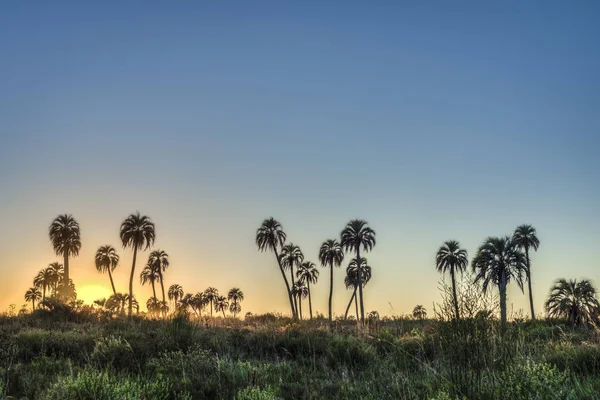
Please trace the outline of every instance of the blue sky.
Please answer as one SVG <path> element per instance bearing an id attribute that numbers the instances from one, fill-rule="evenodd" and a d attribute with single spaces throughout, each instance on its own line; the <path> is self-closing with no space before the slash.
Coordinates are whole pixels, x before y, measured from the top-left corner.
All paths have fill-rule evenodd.
<path id="1" fill-rule="evenodd" d="M 55 259 L 47 238 L 47 225 L 57 213 L 71 212 L 82 224 L 84 247 L 72 267 L 77 286 L 109 283 L 93 270 L 93 252 L 102 243 L 118 244 L 118 224 L 136 209 L 151 216 L 157 224 L 157 246 L 171 254 L 172 266 L 166 283 L 180 282 L 187 291 L 239 286 L 246 292 L 246 308 L 255 311 L 286 310 L 286 297 L 272 255 L 256 253 L 252 236 L 263 218 L 274 215 L 313 262 L 323 239 L 337 236 L 349 218 L 365 218 L 378 233 L 378 245 L 369 257 L 374 276 L 366 291 L 366 308 L 388 313 L 390 301 L 398 314 L 439 299 L 433 255 L 444 239 L 457 238 L 472 255 L 485 236 L 507 234 L 524 221 L 537 227 L 542 244 L 534 259 L 534 293 L 539 311 L 552 280 L 558 277 L 588 277 L 600 284 L 600 271 L 594 250 L 600 238 L 600 159 L 600 45 L 599 7 L 597 2 L 470 2 L 415 4 L 399 2 L 262 2 L 213 3 L 105 2 L 101 4 L 12 2 L 0 5 L 0 216 L 9 229 L 0 232 L 6 277 L 0 286 L 0 309 L 12 302 L 19 304 L 36 271 Z M 322 270 L 322 283 L 315 288 L 315 308 L 325 311 L 327 271 Z M 118 276 L 125 291 L 131 255 L 123 250 Z M 336 311 L 342 312 L 348 297 L 337 272 Z M 525 307 L 526 297 L 513 288 L 509 300 L 516 308 Z"/>

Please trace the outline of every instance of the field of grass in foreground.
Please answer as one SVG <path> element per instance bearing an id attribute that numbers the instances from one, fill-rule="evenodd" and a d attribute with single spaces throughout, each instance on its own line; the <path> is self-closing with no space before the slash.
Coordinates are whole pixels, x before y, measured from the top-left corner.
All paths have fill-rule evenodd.
<path id="1" fill-rule="evenodd" d="M 169 320 L 113 319 L 102 321 L 75 313 L 59 316 L 38 312 L 31 315 L 0 318 L 0 398 L 59 399 L 319 399 L 600 399 L 600 339 L 597 331 L 572 329 L 567 323 L 538 321 L 514 323 L 502 334 L 496 321 L 475 318 L 459 322 L 419 321 L 404 319 L 377 321 L 359 334 L 351 321 L 339 322 L 331 326 L 324 320 L 298 322 L 269 315 L 251 317 L 244 321 L 233 320 L 189 321 L 185 316 Z"/>

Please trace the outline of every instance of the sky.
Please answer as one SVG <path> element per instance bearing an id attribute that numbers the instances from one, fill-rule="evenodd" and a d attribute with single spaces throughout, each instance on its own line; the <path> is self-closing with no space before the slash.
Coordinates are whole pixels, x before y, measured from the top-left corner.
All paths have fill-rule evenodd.
<path id="1" fill-rule="evenodd" d="M 0 230 L 0 311 L 13 302 L 19 308 L 36 272 L 56 260 L 48 238 L 48 226 L 58 214 L 71 213 L 81 225 L 81 254 L 71 261 L 71 276 L 85 301 L 110 295 L 109 277 L 96 273 L 92 259 L 99 245 L 114 244 L 122 257 L 115 273 L 117 291 L 126 291 L 133 252 L 119 246 L 119 223 L 138 210 L 156 223 L 156 247 L 170 254 L 171 265 L 164 276 L 166 285 L 180 283 L 186 292 L 195 293 L 213 285 L 223 293 L 236 286 L 246 294 L 241 313 L 288 312 L 285 289 L 273 254 L 257 252 L 254 235 L 263 219 L 272 216 L 280 221 L 290 240 L 301 247 L 307 260 L 317 263 L 318 248 L 325 239 L 337 237 L 350 218 L 363 218 L 376 231 L 377 245 L 367 256 L 374 275 L 365 289 L 365 308 L 384 314 L 404 314 L 420 303 L 432 314 L 432 303 L 440 301 L 434 255 L 444 240 L 457 239 L 472 257 L 486 236 L 509 235 L 519 223 L 534 224 L 542 245 L 532 257 L 532 280 L 536 311 L 540 312 L 552 282 L 558 278 L 590 278 L 599 286 L 600 196 L 600 4 L 594 1 L 458 2 L 280 2 L 3 2 L 0 7 L 0 217 L 6 229 Z M 315 311 L 327 312 L 328 272 L 324 267 L 311 295 Z M 342 314 L 351 294 L 343 286 L 344 268 L 335 271 L 334 313 Z M 527 310 L 527 298 L 514 284 L 509 289 L 509 308 Z M 135 279 L 134 291 L 144 303 L 152 291 Z M 138 257 L 136 277 L 149 252 Z"/>

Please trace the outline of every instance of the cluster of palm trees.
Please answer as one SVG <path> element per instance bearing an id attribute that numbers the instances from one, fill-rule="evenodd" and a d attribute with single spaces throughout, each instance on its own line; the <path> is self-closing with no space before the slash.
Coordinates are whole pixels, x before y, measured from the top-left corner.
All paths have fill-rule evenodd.
<path id="1" fill-rule="evenodd" d="M 344 259 L 345 253 L 349 252 L 357 255 L 348 264 L 345 281 L 346 288 L 353 291 L 345 316 L 354 300 L 357 310 L 357 319 L 364 323 L 364 307 L 363 288 L 370 279 L 371 275 L 371 268 L 367 264 L 366 258 L 360 256 L 360 251 L 366 252 L 371 251 L 375 245 L 375 231 L 371 229 L 366 221 L 356 219 L 350 221 L 341 232 L 339 241 L 335 239 L 328 239 L 321 246 L 319 252 L 319 259 L 321 266 L 330 268 L 329 313 L 329 320 L 332 321 L 333 275 L 334 267 L 340 267 Z M 302 299 L 308 296 L 310 315 L 312 319 L 312 306 L 310 284 L 316 284 L 319 274 L 315 264 L 304 260 L 304 256 L 300 248 L 292 243 L 286 243 L 287 236 L 282 226 L 278 221 L 271 217 L 264 220 L 256 233 L 255 242 L 260 252 L 269 250 L 274 252 L 287 292 L 291 311 L 294 318 L 302 318 Z M 290 280 L 287 279 L 286 270 L 290 272 Z"/>

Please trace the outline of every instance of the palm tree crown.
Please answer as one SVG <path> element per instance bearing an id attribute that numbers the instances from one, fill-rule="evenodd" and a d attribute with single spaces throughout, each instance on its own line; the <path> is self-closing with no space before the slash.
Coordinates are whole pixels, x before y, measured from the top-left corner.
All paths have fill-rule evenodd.
<path id="1" fill-rule="evenodd" d="M 113 294 L 116 294 L 116 291 L 112 276 L 112 272 L 114 271 L 117 266 L 119 261 L 119 257 L 116 252 L 115 248 L 109 245 L 105 245 L 100 247 L 97 251 L 95 255 L 95 264 L 96 268 L 99 273 L 108 273 L 113 291 Z"/>
<path id="2" fill-rule="evenodd" d="M 316 266 L 313 262 L 308 261 L 302 263 L 298 268 L 296 275 L 298 279 L 302 282 L 307 282 L 313 284 L 317 282 L 319 274 L 319 271 Z"/>
<path id="3" fill-rule="evenodd" d="M 214 307 L 217 312 L 216 308 L 215 303 L 219 297 L 219 294 L 217 289 L 213 287 L 210 287 L 206 289 L 204 293 L 204 297 L 210 304 L 211 317 L 212 317 L 212 313 Z"/>
<path id="4" fill-rule="evenodd" d="M 270 217 L 262 222 L 261 226 L 257 229 L 255 242 L 260 251 L 264 251 L 269 250 L 273 251 L 282 247 L 286 240 L 286 235 L 280 223 L 272 217 Z"/>
<path id="5" fill-rule="evenodd" d="M 571 280 L 559 279 L 552 288 L 548 299 L 546 303 L 547 312 L 550 317 L 563 317 L 567 318 L 575 325 L 583 324 L 592 320 L 594 316 L 600 312 L 600 305 L 596 297 L 596 290 L 592 283 L 588 280 Z"/>
<path id="6" fill-rule="evenodd" d="M 182 298 L 184 294 L 184 292 L 182 286 L 178 284 L 174 284 L 169 287 L 168 292 L 168 298 L 176 304 L 177 304 L 178 300 Z"/>
<path id="7" fill-rule="evenodd" d="M 412 314 L 414 318 L 419 319 L 421 320 L 426 318 L 427 314 L 426 310 L 422 305 L 418 305 L 414 307 Z"/>
<path id="8" fill-rule="evenodd" d="M 62 255 L 64 259 L 64 265 L 65 283 L 70 281 L 68 258 L 71 256 L 78 256 L 81 246 L 80 231 L 80 227 L 77 221 L 69 214 L 64 214 L 56 217 L 49 227 L 49 237 L 56 255 Z"/>
<path id="9" fill-rule="evenodd" d="M 148 259 L 148 265 L 158 274 L 159 280 L 161 286 L 162 298 L 163 302 L 165 301 L 164 280 L 163 273 L 169 266 L 169 256 L 165 251 L 157 249 L 151 252 Z"/>
<path id="10" fill-rule="evenodd" d="M 32 310 L 36 309 L 35 308 L 35 302 L 40 300 L 42 296 L 41 292 L 35 287 L 29 288 L 26 292 L 24 297 L 26 302 L 32 302 Z"/>

